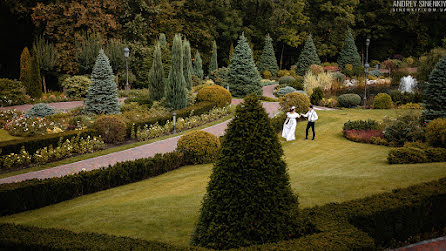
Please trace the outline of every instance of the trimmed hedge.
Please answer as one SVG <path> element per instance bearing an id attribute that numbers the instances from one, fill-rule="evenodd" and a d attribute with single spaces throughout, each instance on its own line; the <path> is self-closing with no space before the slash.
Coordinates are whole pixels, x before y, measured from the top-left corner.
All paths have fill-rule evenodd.
<path id="1" fill-rule="evenodd" d="M 12 214 L 38 208 L 57 203 L 87 194 L 135 182 L 167 172 L 178 168 L 188 163 L 188 162 L 181 153 L 175 152 L 162 155 L 158 154 L 153 157 L 129 161 L 121 162 L 107 168 L 98 169 L 87 172 L 81 172 L 76 174 L 41 180 L 36 179 L 24 181 L 17 183 L 0 184 L 0 216 Z"/>
<path id="2" fill-rule="evenodd" d="M 78 130 L 74 131 L 66 131 L 61 133 L 42 135 L 44 136 L 39 136 L 28 138 L 0 142 L 0 147 L 1 151 L 0 156 L 6 155 L 12 153 L 19 153 L 22 146 L 25 147 L 26 151 L 32 154 L 43 147 L 47 147 L 52 144 L 55 148 L 61 137 L 63 142 L 64 141 L 80 134 L 80 136 L 85 138 L 88 136 L 98 136 L 97 132 L 93 130 Z"/>
<path id="3" fill-rule="evenodd" d="M 403 164 L 418 163 L 441 162 L 446 162 L 446 148 L 435 147 L 431 147 L 426 144 L 416 142 L 414 143 L 406 142 L 403 147 L 398 148 L 394 148 L 389 151 L 387 159 L 390 164 Z"/>
<path id="4" fill-rule="evenodd" d="M 420 234 L 440 231 L 446 227 L 446 215 L 443 210 L 446 206 L 446 177 L 437 181 L 428 182 L 393 191 L 342 203 L 332 203 L 302 210 L 299 214 L 301 218 L 314 227 L 315 232 L 298 238 L 276 243 L 271 243 L 240 248 L 240 250 L 377 250 L 407 245 L 406 241 L 410 238 L 413 243 L 421 240 L 412 237 Z M 206 250 L 193 247 L 176 247 L 162 243 L 142 241 L 137 239 L 92 233 L 74 233 L 66 230 L 54 229 L 45 229 L 36 227 L 7 224 L 0 224 L 0 246 L 12 249 L 27 250 L 31 249 L 52 250 L 68 249 L 85 250 L 189 250 Z"/>
<path id="5" fill-rule="evenodd" d="M 200 115 L 208 112 L 216 107 L 216 103 L 212 102 L 204 101 L 205 102 L 200 102 L 191 106 L 175 111 L 177 118 L 184 118 L 188 117 L 192 115 Z M 151 118 L 145 121 L 141 121 L 136 123 L 128 123 L 126 133 L 127 138 L 130 138 L 132 131 L 132 127 L 136 132 L 137 128 L 141 128 L 147 125 L 149 126 L 156 123 L 160 125 L 164 125 L 167 121 L 172 120 L 173 114 L 168 116 L 163 116 Z"/>
<path id="6" fill-rule="evenodd" d="M 350 120 L 345 123 L 344 122 L 343 130 L 377 130 L 381 128 L 380 124 L 377 121 L 370 119 L 366 120 L 360 120 L 350 121 Z"/>
<path id="7" fill-rule="evenodd" d="M 347 108 L 351 108 L 360 105 L 361 101 L 361 97 L 359 95 L 355 94 L 343 94 L 338 97 L 338 102 L 339 106 Z"/>

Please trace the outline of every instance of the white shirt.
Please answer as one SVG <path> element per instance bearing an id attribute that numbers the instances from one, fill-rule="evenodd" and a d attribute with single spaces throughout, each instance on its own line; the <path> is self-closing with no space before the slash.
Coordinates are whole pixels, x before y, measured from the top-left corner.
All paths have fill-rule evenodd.
<path id="1" fill-rule="evenodd" d="M 301 116 L 308 117 L 308 121 L 311 122 L 316 122 L 314 121 L 318 120 L 318 116 L 315 110 L 313 109 L 309 111 L 305 114 L 301 114 L 303 115 Z"/>

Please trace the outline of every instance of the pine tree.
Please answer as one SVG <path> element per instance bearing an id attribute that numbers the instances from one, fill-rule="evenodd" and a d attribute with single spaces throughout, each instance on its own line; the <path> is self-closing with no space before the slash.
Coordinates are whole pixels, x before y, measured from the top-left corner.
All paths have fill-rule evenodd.
<path id="1" fill-rule="evenodd" d="M 87 96 L 85 100 L 85 104 L 84 111 L 85 113 L 102 114 L 100 113 L 109 114 L 113 114 L 120 113 L 120 109 L 116 83 L 114 79 L 113 71 L 110 65 L 109 60 L 102 49 L 101 49 L 94 65 L 93 70 L 91 76 L 91 83 L 88 88 L 87 92 Z"/>
<path id="2" fill-rule="evenodd" d="M 282 159 L 283 151 L 277 136 L 272 127 L 268 116 L 255 95 L 249 95 L 245 100 L 242 107 L 238 105 L 235 116 L 228 126 L 222 146 L 221 152 L 212 171 L 206 194 L 203 200 L 199 219 L 191 240 L 192 244 L 209 248 L 220 249 L 226 249 L 262 243 L 278 241 L 287 238 L 295 215 L 297 211 L 297 197 L 292 193 L 285 163 Z"/>
<path id="3" fill-rule="evenodd" d="M 433 120 L 437 118 L 446 118 L 446 56 L 443 56 L 438 62 L 435 67 L 433 71 L 430 73 L 428 82 L 425 82 L 425 85 L 423 89 L 423 93 L 425 106 L 425 110 L 423 112 L 423 117 L 425 121 L 429 121 Z"/>
<path id="4" fill-rule="evenodd" d="M 321 64 L 321 62 L 317 53 L 317 50 L 313 42 L 312 36 L 310 35 L 309 35 L 306 41 L 303 49 L 296 64 L 296 73 L 299 75 L 303 76 L 311 65 L 314 64 Z"/>
<path id="5" fill-rule="evenodd" d="M 34 98 L 38 98 L 42 97 L 42 81 L 41 77 L 40 72 L 39 60 L 37 51 L 36 46 L 33 46 L 33 51 L 31 59 L 30 78 L 30 82 L 29 89 L 27 89 L 27 93 L 32 97 Z"/>
<path id="6" fill-rule="evenodd" d="M 270 71 L 273 75 L 273 76 L 277 75 L 277 73 L 279 69 L 275 55 L 271 37 L 270 37 L 268 33 L 265 38 L 265 43 L 264 47 L 263 52 L 260 58 L 259 70 L 262 75 L 266 70 Z"/>
<path id="7" fill-rule="evenodd" d="M 350 64 L 354 66 L 355 67 L 361 67 L 361 58 L 357 50 L 353 36 L 350 30 L 347 33 L 342 50 L 341 51 L 338 58 L 338 64 L 340 68 L 340 69 L 344 69 L 345 65 Z"/>
<path id="8" fill-rule="evenodd" d="M 214 39 L 213 46 L 211 60 L 209 66 L 208 72 L 209 74 L 213 71 L 217 69 L 218 69 L 217 54 L 217 45 L 215 40 Z"/>
<path id="9" fill-rule="evenodd" d="M 54 45 L 45 40 L 41 35 L 34 43 L 35 48 L 36 47 L 37 51 L 37 55 L 39 60 L 39 64 L 42 77 L 42 82 L 45 93 L 46 91 L 47 93 L 46 80 L 45 76 L 52 71 L 53 71 L 56 65 L 57 61 L 57 57 Z"/>
<path id="10" fill-rule="evenodd" d="M 262 93 L 262 88 L 260 82 L 261 78 L 255 64 L 253 60 L 252 52 L 247 41 L 246 37 L 242 34 L 234 51 L 234 54 L 231 60 L 231 63 L 229 67 L 228 82 L 229 80 L 230 91 L 233 96 L 242 97 L 252 93 L 255 93 L 261 95 Z"/>
<path id="11" fill-rule="evenodd" d="M 165 86 L 164 71 L 162 63 L 160 42 L 158 42 L 155 47 L 155 49 L 153 55 L 153 60 L 151 70 L 150 68 L 148 83 L 150 99 L 156 101 L 160 101 L 165 95 Z"/>
<path id="12" fill-rule="evenodd" d="M 185 40 L 183 43 L 183 72 L 186 83 L 186 88 L 190 90 L 192 89 L 192 58 L 191 53 L 190 42 L 189 41 L 185 39 Z"/>
<path id="13" fill-rule="evenodd" d="M 27 47 L 25 47 L 22 52 L 21 54 L 20 61 L 20 80 L 25 88 L 27 93 L 30 88 L 31 84 L 31 56 L 29 51 Z"/>
<path id="14" fill-rule="evenodd" d="M 176 34 L 173 42 L 172 49 L 172 63 L 168 77 L 167 84 L 166 92 L 166 96 L 169 107 L 177 110 L 186 107 L 187 104 L 186 83 L 183 73 L 183 56 L 182 43 L 180 34 Z"/>
<path id="15" fill-rule="evenodd" d="M 161 47 L 167 47 L 167 43 L 166 36 L 164 33 L 161 33 L 159 36 L 159 42 Z"/>
<path id="16" fill-rule="evenodd" d="M 195 56 L 193 64 L 194 71 L 194 75 L 201 79 L 203 79 L 204 73 L 202 67 L 202 61 L 201 56 L 198 50 L 197 50 L 195 54 Z"/>

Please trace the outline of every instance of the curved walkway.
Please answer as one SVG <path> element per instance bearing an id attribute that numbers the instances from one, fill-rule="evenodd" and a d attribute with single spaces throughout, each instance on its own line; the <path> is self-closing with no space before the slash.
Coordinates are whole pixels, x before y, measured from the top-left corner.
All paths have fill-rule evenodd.
<path id="1" fill-rule="evenodd" d="M 48 103 L 48 105 L 54 107 L 55 109 L 62 110 L 68 110 L 79 107 L 84 105 L 84 101 L 69 101 L 67 102 L 60 102 Z M 14 109 L 22 112 L 26 112 L 34 106 L 34 104 L 26 104 L 24 105 L 18 105 L 14 106 L 0 107 L 0 110 L 12 110 Z M 119 98 L 119 102 L 122 103 L 127 98 Z"/>

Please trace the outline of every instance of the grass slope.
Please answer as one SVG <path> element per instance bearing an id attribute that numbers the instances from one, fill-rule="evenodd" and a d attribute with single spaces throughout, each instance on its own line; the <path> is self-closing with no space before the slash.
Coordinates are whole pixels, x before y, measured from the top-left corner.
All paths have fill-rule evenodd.
<path id="1" fill-rule="evenodd" d="M 12 140 L 19 139 L 20 137 L 13 136 L 9 135 L 8 131 L 4 130 L 5 129 L 0 129 L 0 142 Z"/>
<path id="2" fill-rule="evenodd" d="M 85 196 L 40 209 L 1 218 L 1 222 L 12 222 L 47 227 L 63 228 L 79 232 L 90 231 L 172 243 L 178 245 L 188 245 L 193 228 L 198 216 L 198 212 L 211 172 L 212 165 L 196 165 L 182 168 L 151 179 Z M 315 141 L 304 141 L 305 128 L 306 122 L 299 122 L 297 129 L 297 140 L 293 142 L 282 141 L 293 189 L 298 193 L 301 207 L 308 207 L 358 198 L 446 176 L 446 163 L 434 163 L 403 165 L 389 165 L 386 161 L 388 147 L 356 143 L 347 140 L 342 137 L 342 124 L 348 120 L 371 118 L 381 120 L 385 115 L 394 116 L 402 110 L 339 110 L 337 111 L 318 111 L 320 119 L 316 124 L 317 136 Z"/>

